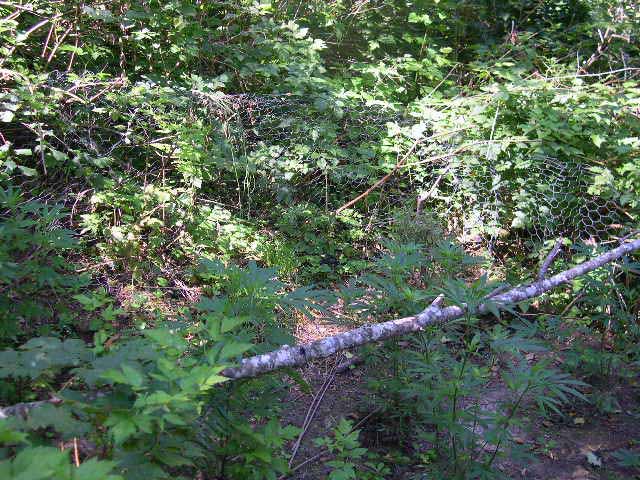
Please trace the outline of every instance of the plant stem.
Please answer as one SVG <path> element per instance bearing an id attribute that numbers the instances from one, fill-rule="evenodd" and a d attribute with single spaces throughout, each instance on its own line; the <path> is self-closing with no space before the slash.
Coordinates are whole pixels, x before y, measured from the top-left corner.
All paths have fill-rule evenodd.
<path id="1" fill-rule="evenodd" d="M 507 419 L 502 433 L 499 438 L 490 460 L 486 463 L 486 467 L 489 468 L 495 460 L 501 444 L 504 437 L 504 432 L 508 429 L 509 425 L 515 414 L 518 410 L 521 403 L 525 395 L 530 388 L 530 382 L 527 382 L 526 386 L 520 394 Z"/>
<path id="2" fill-rule="evenodd" d="M 466 366 L 469 355 L 469 351 L 466 351 L 457 381 L 454 392 L 453 396 L 452 415 L 452 425 L 455 425 L 457 421 L 457 401 L 459 390 L 458 386 L 462 379 Z M 455 435 L 451 435 L 452 449 L 454 465 L 454 471 L 457 475 L 459 466 L 458 463 L 457 444 Z"/>

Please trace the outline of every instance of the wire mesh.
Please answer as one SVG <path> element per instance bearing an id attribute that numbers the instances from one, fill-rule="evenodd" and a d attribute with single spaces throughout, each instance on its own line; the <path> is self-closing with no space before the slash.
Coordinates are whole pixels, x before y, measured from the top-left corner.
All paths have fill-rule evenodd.
<path id="1" fill-rule="evenodd" d="M 457 144 L 445 144 L 442 152 L 444 159 L 431 169 L 413 178 L 410 171 L 401 172 L 399 176 L 407 176 L 412 188 L 428 188 L 436 186 L 431 207 L 449 219 L 454 211 L 462 221 L 457 227 L 463 237 L 479 235 L 491 244 L 508 232 L 522 238 L 539 242 L 562 237 L 576 241 L 587 240 L 596 241 L 605 239 L 622 228 L 625 221 L 617 203 L 588 192 L 594 176 L 589 164 L 536 155 L 517 166 L 506 168 L 500 167 L 495 159 L 479 157 L 470 162 L 468 156 L 446 154 L 456 150 Z M 358 160 L 343 158 L 331 164 L 326 158 L 335 159 L 336 148 L 359 152 L 369 147 L 371 152 L 381 153 L 373 147 L 385 141 L 388 121 L 405 126 L 410 122 L 400 114 L 369 105 L 346 106 L 318 105 L 300 98 L 287 96 L 223 95 L 208 103 L 224 127 L 226 136 L 239 155 L 247 157 L 253 152 L 266 148 L 275 153 L 277 159 L 304 144 L 303 160 L 311 173 L 298 188 L 315 185 L 322 180 L 327 164 L 331 166 L 330 182 L 344 190 L 350 190 L 355 195 L 371 185 L 380 173 L 364 165 L 375 161 L 374 156 L 359 158 L 365 168 L 358 168 Z M 315 189 L 306 197 L 310 200 L 317 200 L 323 189 Z M 416 154 L 418 161 L 431 154 L 419 149 Z M 331 132 L 323 137 L 318 134 L 319 130 Z"/>
<path id="2" fill-rule="evenodd" d="M 470 165 L 453 161 L 447 167 L 449 173 L 441 184 L 440 191 L 445 193 L 439 197 L 449 210 L 458 210 L 463 219 L 462 229 L 466 235 L 481 234 L 491 245 L 500 237 L 509 233 L 523 239 L 539 243 L 562 237 L 575 241 L 598 242 L 609 238 L 620 231 L 628 220 L 615 202 L 590 192 L 590 188 L 594 183 L 594 173 L 588 164 L 534 154 L 528 161 L 519 166 L 497 171 L 492 161 L 484 160 Z"/>
<path id="3" fill-rule="evenodd" d="M 199 95 L 199 101 L 206 106 L 219 123 L 221 132 L 230 149 L 233 158 L 242 162 L 254 171 L 270 178 L 271 183 L 278 182 L 295 191 L 295 198 L 300 201 L 326 202 L 327 208 L 337 206 L 328 200 L 328 191 L 337 188 L 354 192 L 367 187 L 383 153 L 383 146 L 388 133 L 387 124 L 406 122 L 400 114 L 386 106 L 326 99 L 314 100 L 299 96 L 238 94 L 234 95 Z"/>
<path id="4" fill-rule="evenodd" d="M 280 200 L 291 202 L 314 202 L 330 211 L 365 190 L 389 170 L 389 164 L 403 154 L 398 138 L 389 135 L 389 125 L 410 126 L 412 121 L 400 112 L 386 106 L 348 100 L 318 99 L 290 95 L 224 94 L 205 94 L 192 92 L 189 100 L 180 105 L 166 106 L 189 113 L 185 118 L 203 116 L 223 145 L 227 168 L 243 171 L 245 195 L 274 195 Z M 615 202 L 590 192 L 589 187 L 595 183 L 591 166 L 583 162 L 536 155 L 516 165 L 489 156 L 457 154 L 458 144 L 444 142 L 433 147 L 443 156 L 427 168 L 399 170 L 385 186 L 387 192 L 369 212 L 385 212 L 380 203 L 386 201 L 385 207 L 412 203 L 417 191 L 434 190 L 427 203 L 430 209 L 448 221 L 451 229 L 463 236 L 479 236 L 491 245 L 502 237 L 512 236 L 537 242 L 563 237 L 573 240 L 603 240 L 620 231 L 629 220 Z M 152 142 L 154 115 L 141 104 L 116 103 L 104 97 L 100 104 L 81 108 L 73 107 L 62 113 L 75 126 L 66 132 L 65 142 L 82 148 L 98 158 L 108 156 L 117 148 L 132 148 Z M 105 107 L 120 109 L 127 122 L 126 130 L 115 130 L 108 116 L 96 114 Z M 434 155 L 428 141 L 426 147 L 415 151 L 417 161 Z M 385 219 L 372 218 L 370 224 L 384 223 Z M 427 128 L 423 135 L 427 138 L 431 132 Z"/>

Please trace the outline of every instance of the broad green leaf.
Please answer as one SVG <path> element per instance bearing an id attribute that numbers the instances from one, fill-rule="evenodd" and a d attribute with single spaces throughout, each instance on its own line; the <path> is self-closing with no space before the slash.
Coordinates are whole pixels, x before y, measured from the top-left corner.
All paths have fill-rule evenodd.
<path id="1" fill-rule="evenodd" d="M 253 348 L 254 345 L 249 343 L 239 343 L 230 341 L 225 343 L 220 352 L 219 357 L 220 361 L 222 361 L 234 358 L 244 353 Z"/>
<path id="2" fill-rule="evenodd" d="M 124 374 L 124 376 L 129 384 L 135 387 L 140 387 L 145 383 L 145 379 L 142 373 L 137 369 L 127 364 L 123 364 L 121 368 Z"/>

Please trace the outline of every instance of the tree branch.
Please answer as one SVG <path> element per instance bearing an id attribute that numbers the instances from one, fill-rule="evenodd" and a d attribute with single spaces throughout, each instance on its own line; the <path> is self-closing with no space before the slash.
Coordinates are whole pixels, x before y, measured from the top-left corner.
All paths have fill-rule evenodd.
<path id="1" fill-rule="evenodd" d="M 449 131 L 437 133 L 425 138 L 420 138 L 416 139 L 409 149 L 397 162 L 392 171 L 387 174 L 362 193 L 337 209 L 335 212 L 336 215 L 353 205 L 370 194 L 374 190 L 378 188 L 388 181 L 404 164 L 406 161 L 414 151 L 417 146 L 425 142 L 436 138 L 453 134 L 468 129 L 468 127 Z M 451 154 L 446 154 L 443 158 L 453 155 Z M 440 157 L 434 157 L 432 160 L 442 158 Z"/>
<path id="2" fill-rule="evenodd" d="M 545 278 L 548 270 L 554 261 L 561 249 L 563 240 L 559 238 L 543 263 L 539 271 L 538 280 L 541 280 Z"/>
<path id="3" fill-rule="evenodd" d="M 48 400 L 30 402 L 20 403 L 11 406 L 0 408 L 0 419 L 5 419 L 11 416 L 18 416 L 26 417 L 30 410 L 35 409 L 47 404 L 57 404 L 62 403 L 62 400 L 54 396 Z"/>
<path id="4" fill-rule="evenodd" d="M 435 302 L 417 316 L 408 317 L 377 324 L 372 324 L 307 344 L 292 347 L 286 345 L 275 351 L 244 359 L 239 366 L 225 369 L 221 374 L 233 379 L 252 377 L 284 367 L 294 367 L 302 365 L 314 359 L 326 357 L 343 350 L 385 339 L 418 331 L 431 324 L 442 323 L 463 316 L 466 312 L 459 306 L 441 307 Z M 636 239 L 570 269 L 557 274 L 547 279 L 542 279 L 528 285 L 517 287 L 493 297 L 492 303 L 497 304 L 499 308 L 539 296 L 557 287 L 620 258 L 629 253 L 640 249 L 640 239 Z M 489 308 L 483 303 L 479 308 L 479 313 L 487 313 Z"/>
<path id="5" fill-rule="evenodd" d="M 420 142 L 420 139 L 417 139 L 412 145 L 406 153 L 398 160 L 392 171 L 387 174 L 362 193 L 339 208 L 334 212 L 337 214 L 350 207 L 356 203 L 363 198 L 369 195 L 372 191 L 376 189 L 385 183 L 401 168 L 403 164 L 409 157 L 413 152 Z"/>

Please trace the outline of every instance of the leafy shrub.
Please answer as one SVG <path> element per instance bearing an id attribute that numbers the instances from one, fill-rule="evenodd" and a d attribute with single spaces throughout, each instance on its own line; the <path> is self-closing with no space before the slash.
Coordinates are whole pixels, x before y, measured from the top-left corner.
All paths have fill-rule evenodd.
<path id="1" fill-rule="evenodd" d="M 262 351 L 284 343 L 286 329 L 273 317 L 276 306 L 304 308 L 309 291 L 280 294 L 281 284 L 273 280 L 274 272 L 250 264 L 247 270 L 207 263 L 201 275 L 226 293 L 213 297 L 203 297 L 198 304 L 196 317 L 162 324 L 135 335 L 92 347 L 77 339 L 61 340 L 48 337 L 34 338 L 16 350 L 8 349 L 0 352 L 0 377 L 25 386 L 17 395 L 27 393 L 35 388 L 55 390 L 59 375 L 67 376 L 69 386 L 55 394 L 64 401 L 60 406 L 48 405 L 35 410 L 24 419 L 14 417 L 2 421 L 23 439 L 37 442 L 39 432 L 47 431 L 64 441 L 83 435 L 110 462 L 103 465 L 128 478 L 168 478 L 174 469 L 210 470 L 230 478 L 266 479 L 286 472 L 288 467 L 282 453 L 285 443 L 296 436 L 297 428 L 280 426 L 273 418 L 282 388 L 280 382 L 270 377 L 248 382 L 235 382 L 225 387 L 228 379 L 219 373 L 247 352 Z M 17 457 L 8 452 L 7 468 L 20 469 L 24 458 L 35 453 L 16 442 Z M 247 411 L 254 412 L 251 420 L 243 416 Z"/>
<path id="2" fill-rule="evenodd" d="M 25 416 L 0 420 L 0 474 L 30 478 L 154 478 L 203 476 L 273 479 L 288 472 L 283 452 L 295 431 L 274 421 L 284 384 L 275 376 L 230 383 L 219 372 L 244 356 L 292 343 L 293 310 L 309 311 L 308 296 L 329 300 L 297 285 L 312 282 L 334 283 L 359 274 L 341 294 L 360 320 L 373 321 L 418 312 L 440 292 L 452 303 L 476 306 L 495 285 L 484 277 L 465 283 L 480 262 L 445 237 L 457 235 L 499 255 L 508 250 L 507 280 L 518 278 L 524 264 L 540 256 L 531 247 L 557 238 L 610 240 L 636 228 L 640 198 L 638 97 L 638 10 L 632 2 L 562 0 L 485 2 L 448 0 L 353 2 L 135 0 L 127 2 L 33 0 L 27 3 L 0 2 L 0 340 L 1 404 L 45 399 L 55 392 L 64 402 L 44 405 Z M 518 310 L 492 321 L 472 314 L 442 330 L 429 329 L 407 340 L 394 340 L 370 357 L 381 365 L 371 381 L 383 419 L 377 426 L 394 439 L 422 439 L 430 444 L 415 458 L 452 476 L 490 476 L 495 456 L 516 451 L 509 434 L 522 406 L 533 401 L 548 413 L 579 396 L 579 383 L 544 362 L 524 362 L 544 334 L 554 345 L 571 336 L 577 346 L 565 354 L 563 367 L 595 384 L 590 400 L 605 412 L 619 408 L 605 386 L 619 377 L 620 365 L 639 364 L 636 265 L 627 265 L 581 279 L 540 309 L 538 325 L 505 321 L 520 316 Z M 127 284 L 132 291 L 153 289 L 155 298 L 174 303 L 159 291 L 172 283 L 197 304 L 166 309 L 183 312 L 175 318 L 143 319 L 72 269 L 78 256 L 100 285 Z M 335 454 L 333 478 L 387 476 L 385 465 L 363 452 L 350 425 L 341 423 L 334 437 L 321 442 Z M 497 364 L 509 398 L 488 414 L 479 407 L 478 393 Z M 429 193 L 422 215 L 413 214 L 415 197 Z M 561 304 L 572 321 L 543 314 Z M 347 210 L 333 211 L 366 190 L 367 194 Z M 630 452 L 621 453 L 623 465 L 634 465 Z M 418 419 L 424 428 L 416 432 L 410 419 Z"/>
<path id="3" fill-rule="evenodd" d="M 87 283 L 87 279 L 73 273 L 64 254 L 78 246 L 71 230 L 63 229 L 60 224 L 65 217 L 61 207 L 48 205 L 35 201 L 25 201 L 19 189 L 10 187 L 5 189 L 0 188 L 0 208 L 2 212 L 0 227 L 0 342 L 4 342 L 30 332 L 34 332 L 39 328 L 46 332 L 47 323 L 58 323 L 65 312 L 65 304 L 61 298 L 74 292 Z"/>
<path id="4" fill-rule="evenodd" d="M 391 472 L 384 463 L 380 462 L 376 454 L 360 446 L 359 431 L 354 429 L 350 421 L 341 419 L 335 428 L 333 438 L 329 437 L 317 438 L 314 442 L 317 446 L 325 448 L 334 456 L 334 460 L 329 461 L 325 464 L 332 469 L 327 479 L 331 480 L 342 480 L 359 479 L 374 480 L 383 478 Z"/>

